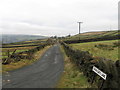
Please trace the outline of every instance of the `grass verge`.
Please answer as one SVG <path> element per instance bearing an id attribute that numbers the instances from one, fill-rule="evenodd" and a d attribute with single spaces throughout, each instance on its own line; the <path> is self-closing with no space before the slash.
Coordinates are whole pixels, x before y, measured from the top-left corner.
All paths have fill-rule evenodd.
<path id="1" fill-rule="evenodd" d="M 57 88 L 90 88 L 91 86 L 87 81 L 87 79 L 83 74 L 77 67 L 74 63 L 71 62 L 69 57 L 67 57 L 62 46 L 61 47 L 61 51 L 63 52 L 64 56 L 64 71 L 59 82 L 56 87 Z"/>
<path id="2" fill-rule="evenodd" d="M 49 47 L 50 49 L 50 46 L 48 46 L 43 49 L 39 51 L 34 54 L 34 59 L 30 60 L 26 59 L 22 59 L 22 60 L 16 63 L 11 63 L 7 65 L 2 65 L 2 71 L 3 73 L 6 72 L 14 70 L 20 68 L 24 66 L 29 65 L 38 60 L 39 58 L 40 60 L 40 58 L 45 52 Z"/>

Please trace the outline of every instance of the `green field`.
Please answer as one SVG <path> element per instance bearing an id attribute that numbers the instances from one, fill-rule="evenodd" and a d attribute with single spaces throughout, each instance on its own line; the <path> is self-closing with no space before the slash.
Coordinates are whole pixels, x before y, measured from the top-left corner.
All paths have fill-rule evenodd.
<path id="1" fill-rule="evenodd" d="M 78 49 L 84 51 L 89 51 L 89 53 L 93 54 L 94 57 L 104 57 L 108 59 L 114 60 L 115 61 L 119 59 L 118 57 L 119 55 L 118 50 L 118 46 L 115 46 L 114 43 L 118 43 L 118 40 L 111 40 L 109 41 L 102 41 L 92 42 L 84 43 L 72 44 L 68 44 L 71 46 L 76 49 Z M 98 45 L 100 47 L 94 47 Z"/>
<path id="2" fill-rule="evenodd" d="M 114 30 L 116 31 L 107 31 L 93 32 L 89 32 L 78 34 L 70 37 L 66 37 L 62 40 L 66 41 L 69 40 L 67 41 L 73 40 L 77 40 L 81 39 L 79 40 L 92 39 L 104 37 L 110 37 L 115 36 L 119 34 L 118 31 L 119 30 Z"/>
<path id="3" fill-rule="evenodd" d="M 44 41 L 44 43 L 48 40 L 46 39 L 42 39 L 44 40 L 40 39 L 41 40 L 36 40 L 26 41 L 19 42 L 7 44 L 3 44 L 2 46 L 5 47 L 3 46 L 7 47 L 11 47 L 9 48 L 2 48 L 2 52 L 0 53 L 2 53 L 2 57 L 0 57 L 0 59 L 4 58 L 8 58 L 8 50 L 10 55 L 14 52 L 15 49 L 17 51 L 14 53 L 24 52 L 22 51 L 27 51 L 36 47 L 38 46 L 28 46 L 31 45 L 42 45 Z M 19 47 L 19 46 L 23 46 L 24 47 Z M 17 47 L 16 48 L 16 46 L 17 46 Z"/>
<path id="4" fill-rule="evenodd" d="M 23 51 L 27 51 L 29 50 L 36 47 L 35 46 L 31 46 L 31 47 L 2 48 L 2 57 L 1 58 L 7 58 L 8 57 L 8 50 L 10 55 L 15 51 L 15 53 L 23 52 Z M 16 51 L 15 50 L 16 50 Z"/>
<path id="5" fill-rule="evenodd" d="M 5 45 L 6 47 L 9 46 L 23 46 L 36 45 L 41 45 L 41 44 L 46 42 L 47 40 L 48 39 L 44 39 L 42 40 L 41 38 L 40 40 L 36 40 L 26 41 L 18 42 L 6 44 L 1 45 L 4 47 Z"/>

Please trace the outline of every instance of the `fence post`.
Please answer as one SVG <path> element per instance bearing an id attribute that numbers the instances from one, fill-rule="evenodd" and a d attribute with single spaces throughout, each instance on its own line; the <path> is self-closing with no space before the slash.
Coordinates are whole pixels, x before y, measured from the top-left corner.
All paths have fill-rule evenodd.
<path id="1" fill-rule="evenodd" d="M 99 89 L 102 90 L 105 80 L 103 80 L 101 84 Z"/>
<path id="2" fill-rule="evenodd" d="M 95 74 L 94 72 L 92 79 L 91 84 L 93 84 L 95 78 Z"/>

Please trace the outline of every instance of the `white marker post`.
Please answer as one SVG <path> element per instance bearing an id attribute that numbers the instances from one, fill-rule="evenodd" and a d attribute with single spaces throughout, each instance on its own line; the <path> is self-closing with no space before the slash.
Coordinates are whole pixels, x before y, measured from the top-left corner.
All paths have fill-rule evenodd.
<path id="1" fill-rule="evenodd" d="M 107 74 L 106 74 L 97 68 L 98 67 L 96 67 L 94 65 L 92 70 L 101 77 L 105 80 L 106 80 L 107 76 Z"/>

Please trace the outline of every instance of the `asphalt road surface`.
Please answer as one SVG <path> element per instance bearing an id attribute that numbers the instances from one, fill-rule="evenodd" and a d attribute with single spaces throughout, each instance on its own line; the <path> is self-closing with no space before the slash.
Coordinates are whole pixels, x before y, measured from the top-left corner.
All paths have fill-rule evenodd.
<path id="1" fill-rule="evenodd" d="M 60 78 L 61 75 L 64 69 L 64 62 L 62 53 L 61 53 L 59 45 L 55 45 L 53 46 L 47 50 L 43 56 L 42 55 L 41 59 L 31 65 L 23 67 L 23 68 L 12 71 L 5 74 L 4 73 L 2 77 L 3 81 L 3 88 L 54 88 Z"/>

